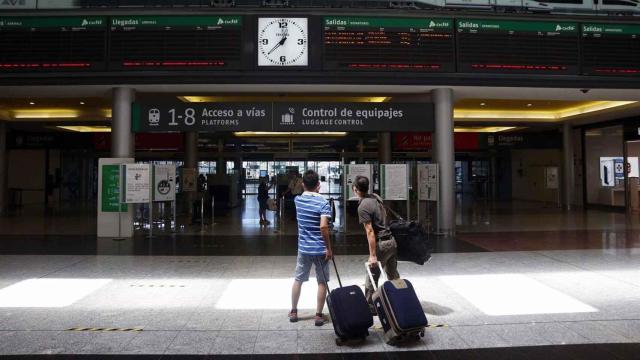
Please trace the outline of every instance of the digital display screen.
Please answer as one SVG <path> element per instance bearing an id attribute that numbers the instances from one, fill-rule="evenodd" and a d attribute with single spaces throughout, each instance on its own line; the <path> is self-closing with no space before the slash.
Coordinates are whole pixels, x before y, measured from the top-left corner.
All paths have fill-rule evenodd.
<path id="1" fill-rule="evenodd" d="M 539 74 L 578 75 L 579 70 L 579 46 L 578 23 L 562 22 L 506 21 L 492 20 L 458 19 L 456 23 L 457 29 L 458 59 L 458 72 L 518 73 Z"/>
<path id="2" fill-rule="evenodd" d="M 323 37 L 324 47 L 324 68 L 328 70 L 399 71 L 424 72 L 455 72 L 455 46 L 452 19 L 422 18 L 329 17 L 325 17 L 323 21 L 324 27 Z"/>
<path id="3" fill-rule="evenodd" d="M 228 70 L 241 68 L 242 32 L 242 16 L 187 16 L 183 17 L 167 16 L 129 16 L 129 17 L 111 17 L 110 68 L 121 70 L 178 69 L 200 69 L 207 70 L 224 69 Z"/>
<path id="4" fill-rule="evenodd" d="M 640 26 L 636 25 L 602 24 L 582 24 L 582 45 L 583 73 L 589 75 L 633 75 L 640 76 Z"/>
<path id="5" fill-rule="evenodd" d="M 20 72 L 80 70 L 103 70 L 105 66 L 106 17 L 0 17 L 0 72 Z"/>

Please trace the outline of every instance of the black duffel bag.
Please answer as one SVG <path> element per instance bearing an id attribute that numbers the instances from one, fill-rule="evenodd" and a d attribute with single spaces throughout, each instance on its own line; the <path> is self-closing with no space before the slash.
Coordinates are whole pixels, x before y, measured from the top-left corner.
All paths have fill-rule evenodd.
<path id="1" fill-rule="evenodd" d="M 386 212 L 391 214 L 396 220 L 390 221 L 389 226 L 390 230 L 397 244 L 397 256 L 399 261 L 407 261 L 415 263 L 419 265 L 424 265 L 431 257 L 432 252 L 434 248 L 433 244 L 426 229 L 419 222 L 413 221 L 406 221 L 397 213 L 387 206 L 379 198 L 379 202 L 386 210 Z"/>
<path id="2" fill-rule="evenodd" d="M 394 238 L 397 244 L 397 255 L 399 261 L 409 261 L 419 265 L 423 265 L 431 258 L 431 254 L 433 250 L 433 245 L 427 232 L 421 224 L 415 221 L 406 221 L 402 219 L 398 219 L 390 222 L 389 227 Z"/>

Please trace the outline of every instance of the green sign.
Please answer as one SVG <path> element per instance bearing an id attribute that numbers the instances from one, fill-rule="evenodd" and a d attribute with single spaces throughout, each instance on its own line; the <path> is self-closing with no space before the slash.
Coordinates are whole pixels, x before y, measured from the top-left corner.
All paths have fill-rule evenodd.
<path id="1" fill-rule="evenodd" d="M 119 205 L 122 212 L 127 212 L 127 204 L 121 204 L 120 197 L 120 165 L 115 164 L 113 165 L 103 165 L 102 168 L 101 211 L 104 212 L 118 212 Z"/>
<path id="2" fill-rule="evenodd" d="M 111 18 L 111 24 L 112 28 L 143 27 L 240 27 L 242 24 L 242 16 L 118 16 Z"/>
<path id="3" fill-rule="evenodd" d="M 412 28 L 424 30 L 425 29 L 452 30 L 453 24 L 453 19 L 433 18 L 393 18 L 371 17 L 324 17 L 324 25 L 328 27 L 361 28 L 394 28 L 407 29 Z"/>
<path id="4" fill-rule="evenodd" d="M 524 21 L 511 21 L 489 20 L 463 19 L 457 19 L 456 24 L 458 31 L 483 32 L 540 32 L 563 33 L 569 33 L 573 34 L 578 32 L 578 24 L 570 22 L 546 22 Z"/>
<path id="5" fill-rule="evenodd" d="M 582 32 L 585 34 L 601 34 L 624 35 L 640 35 L 640 25 L 612 24 L 596 24 L 591 23 L 587 24 L 582 24 Z"/>
<path id="6" fill-rule="evenodd" d="M 0 17 L 0 29 L 19 29 L 42 28 L 75 28 L 79 29 L 96 28 L 103 28 L 107 26 L 106 18 L 102 17 Z"/>

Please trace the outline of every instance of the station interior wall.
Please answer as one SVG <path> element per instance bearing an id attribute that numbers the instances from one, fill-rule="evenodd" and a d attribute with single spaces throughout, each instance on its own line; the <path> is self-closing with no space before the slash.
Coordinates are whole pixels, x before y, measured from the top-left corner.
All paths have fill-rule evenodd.
<path id="1" fill-rule="evenodd" d="M 545 186 L 545 167 L 554 167 L 562 168 L 562 151 L 554 149 L 528 149 L 526 150 L 511 150 L 512 194 L 512 199 L 517 200 L 533 201 L 558 202 L 558 189 L 547 189 Z"/>

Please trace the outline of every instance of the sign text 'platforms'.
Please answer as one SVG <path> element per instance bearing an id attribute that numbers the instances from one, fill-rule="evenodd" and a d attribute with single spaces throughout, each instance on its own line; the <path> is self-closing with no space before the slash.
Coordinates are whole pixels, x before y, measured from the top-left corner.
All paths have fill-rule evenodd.
<path id="1" fill-rule="evenodd" d="M 175 104 L 138 104 L 134 105 L 133 126 L 134 132 L 231 131 L 251 131 L 306 132 L 329 131 L 364 132 L 387 131 L 434 131 L 433 104 L 427 103 L 177 103 Z"/>

